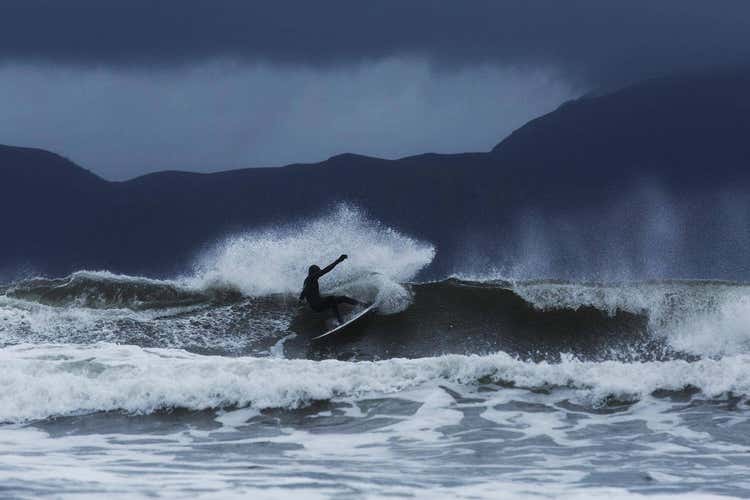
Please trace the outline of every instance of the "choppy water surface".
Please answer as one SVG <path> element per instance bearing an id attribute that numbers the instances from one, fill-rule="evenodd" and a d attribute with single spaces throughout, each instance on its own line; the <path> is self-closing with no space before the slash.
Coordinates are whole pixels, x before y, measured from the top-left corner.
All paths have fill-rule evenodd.
<path id="1" fill-rule="evenodd" d="M 180 497 L 329 498 L 386 497 L 447 498 L 547 497 L 627 497 L 643 495 L 750 496 L 750 287 L 742 283 L 683 281 L 604 283 L 448 279 L 416 284 L 413 276 L 431 260 L 435 249 L 345 211 L 337 216 L 339 242 L 332 242 L 324 220 L 297 229 L 259 232 L 225 242 L 199 262 L 193 275 L 168 281 L 84 271 L 59 279 L 36 278 L 3 285 L 0 297 L 0 498 Z M 379 312 L 333 341 L 311 344 L 310 337 L 325 328 L 325 319 L 297 305 L 295 295 L 311 250 L 321 262 L 335 258 L 314 246 L 320 241 L 325 249 L 355 244 L 350 260 L 325 279 L 324 292 L 346 293 L 379 304 Z"/>
<path id="2" fill-rule="evenodd" d="M 706 493 L 746 496 L 750 487 L 747 403 L 740 398 L 708 399 L 692 391 L 658 392 L 635 401 L 611 401 L 593 406 L 585 390 L 566 388 L 542 389 L 516 388 L 487 381 L 468 384 L 434 380 L 396 393 L 337 397 L 305 405 L 303 409 L 237 409 L 192 411 L 183 409 L 144 414 L 98 413 L 3 426 L 0 430 L 0 465 L 5 493 L 12 496 L 59 495 L 121 495 L 210 496 L 215 493 L 271 497 L 293 495 L 332 497 L 372 496 L 460 497 L 602 495 L 634 493 Z"/>

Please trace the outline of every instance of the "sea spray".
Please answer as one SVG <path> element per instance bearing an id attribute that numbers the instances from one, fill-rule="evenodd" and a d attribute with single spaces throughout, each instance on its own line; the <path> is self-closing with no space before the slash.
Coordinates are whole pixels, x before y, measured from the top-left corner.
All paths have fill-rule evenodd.
<path id="1" fill-rule="evenodd" d="M 540 310 L 574 310 L 591 307 L 612 315 L 620 311 L 646 315 L 652 335 L 664 339 L 676 350 L 696 355 L 730 355 L 750 352 L 750 287 L 741 283 L 694 281 L 670 281 L 666 282 L 604 284 L 557 283 L 545 282 L 518 282 L 512 285 L 513 291 Z"/>
<path id="2" fill-rule="evenodd" d="M 418 241 L 367 217 L 360 209 L 346 204 L 340 204 L 327 214 L 315 219 L 263 230 L 255 230 L 231 237 L 221 242 L 212 250 L 203 255 L 196 266 L 195 275 L 187 280 L 194 288 L 205 289 L 214 287 L 235 289 L 248 296 L 275 294 L 297 294 L 311 264 L 324 266 L 333 261 L 341 254 L 348 254 L 349 259 L 321 282 L 324 292 L 348 282 L 367 280 L 377 289 L 374 297 L 385 305 L 387 310 L 399 310 L 406 306 L 402 300 L 408 296 L 400 284 L 410 280 L 434 259 L 435 249 L 431 244 Z"/>

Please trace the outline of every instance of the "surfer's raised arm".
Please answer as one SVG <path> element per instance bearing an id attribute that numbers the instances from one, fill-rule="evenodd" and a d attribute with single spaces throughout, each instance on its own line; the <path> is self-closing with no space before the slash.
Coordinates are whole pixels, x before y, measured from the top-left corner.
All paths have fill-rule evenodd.
<path id="1" fill-rule="evenodd" d="M 308 270 L 308 275 L 305 279 L 303 289 L 299 297 L 301 302 L 305 298 L 313 310 L 318 311 L 333 310 L 340 325 L 344 323 L 339 312 L 338 305 L 343 303 L 355 306 L 361 304 L 358 300 L 343 296 L 321 296 L 319 289 L 318 279 L 335 268 L 340 263 L 347 258 L 347 254 L 342 254 L 339 258 L 321 270 L 317 265 L 311 265 Z"/>
<path id="2" fill-rule="evenodd" d="M 335 268 L 337 265 L 348 257 L 346 254 L 342 254 L 338 259 L 327 266 L 320 271 L 317 275 L 317 277 L 320 277 L 326 274 Z"/>

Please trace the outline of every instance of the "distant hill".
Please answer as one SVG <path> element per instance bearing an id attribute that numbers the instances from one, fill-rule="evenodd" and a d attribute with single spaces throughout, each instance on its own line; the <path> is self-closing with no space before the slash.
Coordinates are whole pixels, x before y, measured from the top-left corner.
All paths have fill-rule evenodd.
<path id="1" fill-rule="evenodd" d="M 672 185 L 705 185 L 706 181 L 719 183 L 745 176 L 750 156 L 750 141 L 746 140 L 750 124 L 750 68 L 723 70 L 717 74 L 698 74 L 647 81 L 604 96 L 570 101 L 551 113 L 527 123 L 494 148 L 491 153 L 502 163 L 521 165 L 526 169 L 542 170 L 548 175 L 557 172 L 562 179 L 573 173 L 602 181 L 629 178 L 633 176 L 653 175 Z M 706 171 L 713 173 L 706 179 Z"/>
<path id="2" fill-rule="evenodd" d="M 392 161 L 344 153 L 317 164 L 247 169 L 208 174 L 163 171 L 124 182 L 108 182 L 54 154 L 39 150 L 0 146 L 0 209 L 3 219 L 0 271 L 25 264 L 40 272 L 59 274 L 82 268 L 104 268 L 119 272 L 167 275 L 185 268 L 200 247 L 228 234 L 246 228 L 314 215 L 343 200 L 365 208 L 375 219 L 437 245 L 438 255 L 433 274 L 500 264 L 537 267 L 531 273 L 560 276 L 573 273 L 596 273 L 610 265 L 629 267 L 636 274 L 750 279 L 747 257 L 750 216 L 750 69 L 742 68 L 711 74 L 694 74 L 644 82 L 606 95 L 572 101 L 518 129 L 490 152 L 448 155 L 426 154 Z"/>

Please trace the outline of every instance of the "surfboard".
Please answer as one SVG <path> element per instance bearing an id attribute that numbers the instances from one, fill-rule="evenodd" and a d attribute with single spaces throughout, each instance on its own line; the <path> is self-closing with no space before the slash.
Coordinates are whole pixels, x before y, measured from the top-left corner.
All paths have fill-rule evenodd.
<path id="1" fill-rule="evenodd" d="M 352 324 L 370 312 L 375 308 L 375 305 L 373 304 L 360 311 L 350 318 L 341 324 L 334 328 L 318 336 L 312 338 L 311 340 L 317 340 L 326 337 L 342 330 L 348 326 Z"/>

